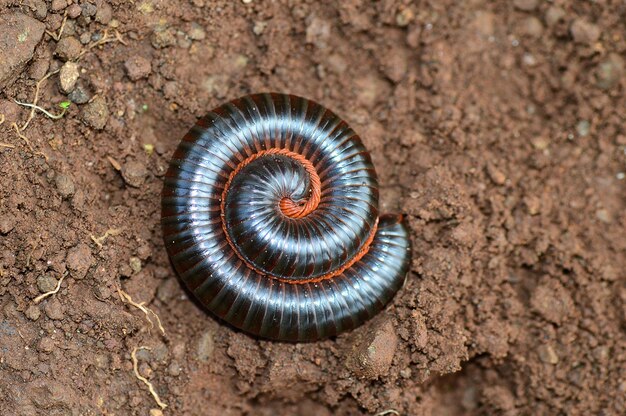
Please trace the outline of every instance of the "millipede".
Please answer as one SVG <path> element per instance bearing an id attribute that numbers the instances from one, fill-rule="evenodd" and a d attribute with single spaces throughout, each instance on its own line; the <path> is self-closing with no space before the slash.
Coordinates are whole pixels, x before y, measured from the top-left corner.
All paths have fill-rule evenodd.
<path id="1" fill-rule="evenodd" d="M 221 105 L 199 120 L 183 138 L 174 153 L 165 176 L 162 197 L 162 227 L 165 246 L 175 271 L 191 293 L 212 313 L 237 328 L 263 338 L 290 341 L 312 341 L 336 335 L 358 326 L 382 310 L 402 286 L 409 270 L 410 256 L 409 232 L 402 214 L 379 215 L 379 185 L 372 161 L 359 136 L 336 114 L 317 103 L 294 95 L 264 93 L 245 96 Z"/>

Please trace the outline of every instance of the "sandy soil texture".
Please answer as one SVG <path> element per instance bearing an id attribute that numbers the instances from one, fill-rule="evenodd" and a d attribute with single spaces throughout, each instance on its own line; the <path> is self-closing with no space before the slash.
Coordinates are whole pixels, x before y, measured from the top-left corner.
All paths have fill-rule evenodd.
<path id="1" fill-rule="evenodd" d="M 512 1 L 396 0 L 366 1 L 166 0 L 0 0 L 0 415 L 300 415 L 622 414 L 626 413 L 626 11 L 623 1 L 516 0 Z M 407 284 L 383 313 L 357 330 L 326 341 L 303 344 L 276 343 L 255 339 L 218 322 L 187 297 L 169 264 L 159 226 L 161 181 L 175 145 L 200 115 L 230 98 L 267 90 L 300 94 L 333 109 L 361 135 L 375 162 L 380 179 L 382 212 L 406 212 L 412 232 L 413 262 Z M 30 111 L 33 103 L 47 111 Z"/>

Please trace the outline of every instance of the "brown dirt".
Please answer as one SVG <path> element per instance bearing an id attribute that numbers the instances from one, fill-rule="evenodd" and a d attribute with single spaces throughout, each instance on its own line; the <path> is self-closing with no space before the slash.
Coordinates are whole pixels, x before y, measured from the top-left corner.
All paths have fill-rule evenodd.
<path id="1" fill-rule="evenodd" d="M 353 415 L 395 410 L 400 414 L 624 414 L 626 410 L 626 156 L 624 55 L 626 51 L 626 10 L 622 1 L 516 0 L 512 2 L 466 1 L 341 1 L 208 1 L 0 0 L 0 8 L 0 134 L 0 254 L 0 415 L 161 414 L 146 385 L 134 375 L 131 353 L 137 346 L 138 372 L 154 386 L 169 415 Z M 371 151 L 381 177 L 383 210 L 409 213 L 414 246 L 412 272 L 406 285 L 383 314 L 356 331 L 322 342 L 297 345 L 256 340 L 216 321 L 188 299 L 171 270 L 159 233 L 159 193 L 167 161 L 182 134 L 207 110 L 232 97 L 265 90 L 296 93 L 316 100 L 340 113 L 360 133 Z M 59 121 L 38 113 L 24 131 L 32 150 L 10 124 L 24 124 L 30 111 L 12 101 L 32 102 L 37 81 L 67 61 L 79 63 L 78 80 L 72 63 L 43 83 L 38 104 L 56 114 L 68 95 L 74 103 Z M 159 332 L 155 318 L 121 300 L 118 287 L 159 315 L 166 333 Z M 36 303 L 38 295 L 54 290 L 63 275 L 59 291 Z"/>

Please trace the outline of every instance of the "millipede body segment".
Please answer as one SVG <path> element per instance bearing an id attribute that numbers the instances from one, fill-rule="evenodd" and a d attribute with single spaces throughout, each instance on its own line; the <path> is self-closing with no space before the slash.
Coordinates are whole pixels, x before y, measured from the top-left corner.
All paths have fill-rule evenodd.
<path id="1" fill-rule="evenodd" d="M 322 106 L 304 98 L 280 94 L 256 94 L 237 99 L 215 109 L 202 119 L 185 135 L 174 154 L 165 178 L 162 200 L 162 226 L 166 248 L 176 271 L 188 288 L 210 311 L 236 327 L 256 335 L 277 340 L 310 341 L 335 335 L 358 326 L 381 310 L 401 287 L 409 270 L 410 248 L 408 231 L 400 215 L 378 215 L 378 183 L 372 162 L 359 137 L 344 121 Z"/>

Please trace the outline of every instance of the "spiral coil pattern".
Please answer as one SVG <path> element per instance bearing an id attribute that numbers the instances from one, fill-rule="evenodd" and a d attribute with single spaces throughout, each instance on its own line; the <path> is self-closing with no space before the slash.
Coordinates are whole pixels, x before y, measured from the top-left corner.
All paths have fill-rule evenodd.
<path id="1" fill-rule="evenodd" d="M 215 109 L 202 119 L 185 135 L 173 156 L 165 180 L 162 199 L 162 226 L 166 248 L 176 271 L 191 292 L 213 313 L 238 328 L 266 338 L 296 341 L 314 340 L 338 334 L 359 325 L 382 309 L 402 285 L 409 268 L 410 252 L 408 232 L 399 215 L 378 215 L 378 183 L 372 162 L 360 139 L 350 127 L 332 112 L 309 100 L 291 95 L 273 94 L 256 94 L 237 99 Z"/>

